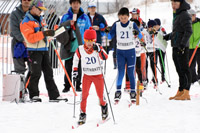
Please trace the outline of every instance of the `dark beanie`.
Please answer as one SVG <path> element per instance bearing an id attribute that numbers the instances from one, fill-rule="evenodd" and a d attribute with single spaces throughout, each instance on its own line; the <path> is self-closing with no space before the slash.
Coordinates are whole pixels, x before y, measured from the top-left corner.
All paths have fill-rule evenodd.
<path id="1" fill-rule="evenodd" d="M 156 21 L 153 20 L 149 20 L 147 24 L 148 28 L 152 27 L 157 25 Z"/>
<path id="2" fill-rule="evenodd" d="M 161 23 L 161 22 L 159 18 L 157 18 L 153 20 L 156 21 L 157 25 L 159 25 L 160 27 Z"/>
<path id="3" fill-rule="evenodd" d="M 72 4 L 72 3 L 77 1 L 78 2 L 81 4 L 81 0 L 70 0 L 69 3 Z"/>

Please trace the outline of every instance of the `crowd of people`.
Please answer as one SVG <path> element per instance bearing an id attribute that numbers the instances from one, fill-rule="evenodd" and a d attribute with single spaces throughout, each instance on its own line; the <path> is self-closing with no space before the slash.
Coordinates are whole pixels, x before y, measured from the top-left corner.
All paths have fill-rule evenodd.
<path id="1" fill-rule="evenodd" d="M 96 11 L 97 7 L 95 3 L 91 2 L 88 5 L 88 11 L 87 15 L 81 7 L 81 0 L 69 0 L 70 6 L 69 10 L 60 19 L 54 11 L 47 16 L 46 24 L 41 13 L 47 9 L 42 0 L 21 0 L 21 4 L 11 13 L 10 22 L 12 41 L 12 51 L 15 71 L 21 74 L 25 74 L 27 61 L 28 67 L 27 82 L 29 81 L 27 89 L 28 89 L 30 100 L 34 102 L 41 102 L 40 93 L 38 84 L 41 76 L 41 72 L 43 72 L 50 103 L 51 102 L 63 100 L 54 81 L 52 65 L 50 61 L 49 47 L 57 42 L 61 43 L 60 56 L 64 62 L 66 71 L 69 75 L 69 79 L 64 75 L 64 88 L 62 92 L 66 93 L 70 91 L 71 86 L 70 82 L 73 81 L 76 91 L 82 92 L 82 98 L 80 107 L 81 109 L 79 124 L 84 124 L 86 120 L 86 109 L 87 99 L 91 83 L 94 83 L 101 107 L 102 111 L 102 119 L 106 119 L 108 115 L 108 105 L 103 95 L 104 89 L 103 61 L 107 60 L 109 50 L 113 49 L 113 59 L 114 69 L 117 69 L 117 75 L 116 90 L 114 99 L 117 103 L 121 100 L 122 85 L 122 81 L 125 75 L 126 79 L 125 90 L 129 90 L 130 96 L 130 100 L 134 102 L 136 99 L 136 72 L 140 83 L 139 88 L 146 90 L 149 82 L 153 82 L 155 90 L 158 86 L 158 58 L 159 60 L 161 77 L 160 83 L 167 82 L 165 60 L 166 55 L 167 41 L 171 39 L 171 44 L 173 53 L 172 57 L 179 77 L 179 87 L 176 95 L 168 99 L 173 100 L 190 100 L 189 90 L 192 84 L 198 81 L 200 84 L 200 59 L 199 61 L 200 51 L 199 45 L 200 39 L 200 25 L 200 19 L 196 17 L 196 13 L 185 0 L 171 0 L 173 11 L 173 30 L 168 35 L 159 18 L 151 19 L 146 23 L 141 18 L 139 9 L 135 8 L 130 12 L 128 8 L 122 7 L 118 13 L 118 20 L 112 26 L 108 26 L 105 18 Z M 17 58 L 13 55 L 16 50 L 16 45 L 23 45 L 27 51 L 27 57 L 23 54 Z M 61 27 L 65 27 L 65 32 L 57 36 L 53 42 L 49 41 L 49 37 L 54 37 L 55 31 Z M 152 72 L 152 77 L 149 79 L 147 75 Z M 148 64 L 150 64 L 151 72 L 148 72 Z M 198 64 L 198 68 L 196 70 L 196 64 Z M 192 56 L 191 63 L 189 62 Z"/>

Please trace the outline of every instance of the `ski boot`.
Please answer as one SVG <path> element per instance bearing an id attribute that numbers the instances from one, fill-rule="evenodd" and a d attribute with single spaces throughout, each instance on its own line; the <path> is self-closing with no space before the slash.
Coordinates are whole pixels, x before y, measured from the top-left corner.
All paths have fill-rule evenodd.
<path id="1" fill-rule="evenodd" d="M 31 98 L 30 101 L 33 102 L 42 102 L 42 99 L 37 96 L 35 96 Z"/>
<path id="2" fill-rule="evenodd" d="M 136 92 L 134 91 L 132 92 L 130 92 L 130 99 L 132 103 L 135 103 L 136 101 Z"/>
<path id="3" fill-rule="evenodd" d="M 102 116 L 102 120 L 106 120 L 106 119 L 108 116 L 108 111 L 107 102 L 105 106 L 101 106 Z"/>
<path id="4" fill-rule="evenodd" d="M 85 124 L 86 120 L 86 113 L 81 113 L 79 116 L 79 118 L 78 125 L 82 125 Z"/>
<path id="5" fill-rule="evenodd" d="M 121 91 L 117 91 L 116 90 L 114 99 L 117 104 L 121 98 Z"/>
<path id="6" fill-rule="evenodd" d="M 66 98 L 62 98 L 64 97 L 60 96 L 55 99 L 50 99 L 49 102 L 58 102 L 63 101 L 67 102 L 69 100 Z"/>

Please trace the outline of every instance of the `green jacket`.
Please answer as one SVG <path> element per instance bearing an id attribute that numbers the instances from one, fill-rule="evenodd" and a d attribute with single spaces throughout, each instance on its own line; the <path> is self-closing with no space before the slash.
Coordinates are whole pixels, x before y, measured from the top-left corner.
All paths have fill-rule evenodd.
<path id="1" fill-rule="evenodd" d="M 194 23 L 193 21 L 192 27 L 193 33 L 190 38 L 190 44 L 189 49 L 195 49 L 195 48 L 198 43 L 200 39 L 200 20 L 198 17 Z M 199 47 L 200 49 L 200 46 Z"/>

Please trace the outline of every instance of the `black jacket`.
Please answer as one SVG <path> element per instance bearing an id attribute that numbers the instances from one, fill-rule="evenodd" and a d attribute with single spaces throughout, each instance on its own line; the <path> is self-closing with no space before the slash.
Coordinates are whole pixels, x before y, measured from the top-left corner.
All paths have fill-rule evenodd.
<path id="1" fill-rule="evenodd" d="M 173 26 L 173 30 L 171 34 L 171 46 L 174 47 L 180 48 L 189 47 L 189 41 L 190 37 L 192 34 L 192 21 L 191 17 L 187 11 L 188 10 L 190 9 L 190 5 L 184 0 L 181 4 L 179 9 L 176 10 L 176 13 L 174 13 Z"/>
<path id="2" fill-rule="evenodd" d="M 70 23 L 70 20 L 69 20 L 65 22 L 60 25 L 60 26 L 64 26 L 66 30 L 65 32 L 56 37 L 56 40 L 61 43 L 60 55 L 62 60 L 65 60 L 70 58 L 74 56 L 74 52 L 70 52 L 71 46 L 71 42 L 75 39 L 72 32 L 73 28 L 72 30 Z M 80 31 L 77 24 L 76 25 L 75 23 L 76 27 L 75 33 L 78 41 L 78 45 L 82 45 L 82 40 Z"/>

